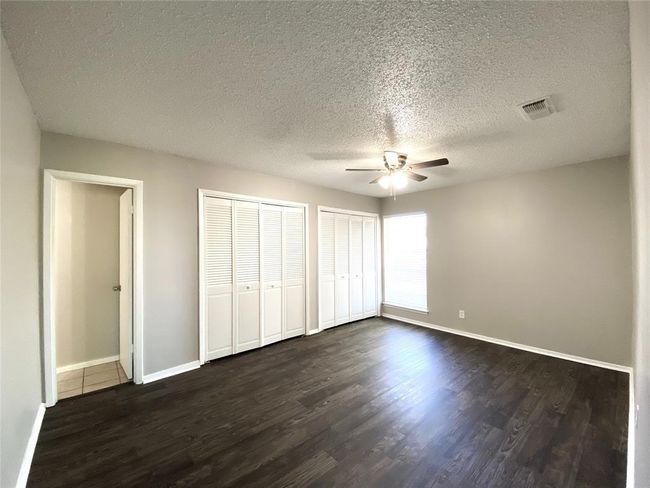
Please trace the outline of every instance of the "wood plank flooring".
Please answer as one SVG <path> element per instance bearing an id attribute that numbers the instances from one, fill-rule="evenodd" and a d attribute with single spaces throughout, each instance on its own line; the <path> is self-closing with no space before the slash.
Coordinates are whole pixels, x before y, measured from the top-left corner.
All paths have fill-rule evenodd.
<path id="1" fill-rule="evenodd" d="M 625 487 L 628 377 L 620 373 L 529 353 L 384 319 L 370 319 L 210 363 L 195 371 L 146 385 L 123 385 L 62 401 L 46 412 L 29 479 L 31 487 L 228 487 L 338 486 L 383 487 Z"/>

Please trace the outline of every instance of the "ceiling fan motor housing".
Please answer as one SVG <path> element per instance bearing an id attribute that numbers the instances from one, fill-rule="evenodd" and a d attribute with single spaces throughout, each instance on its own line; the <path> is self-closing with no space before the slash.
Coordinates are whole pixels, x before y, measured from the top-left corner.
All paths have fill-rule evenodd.
<path id="1" fill-rule="evenodd" d="M 384 161 L 386 168 L 390 170 L 395 169 L 401 169 L 406 165 L 407 155 L 398 153 L 393 151 L 384 151 Z"/>

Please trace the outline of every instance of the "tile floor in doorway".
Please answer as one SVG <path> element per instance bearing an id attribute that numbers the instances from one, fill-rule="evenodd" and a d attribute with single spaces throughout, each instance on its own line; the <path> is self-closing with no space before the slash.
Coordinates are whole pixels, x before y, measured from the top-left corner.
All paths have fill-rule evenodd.
<path id="1" fill-rule="evenodd" d="M 119 362 L 120 361 L 116 361 L 70 371 L 62 372 L 57 374 L 57 382 L 58 400 L 87 393 L 130 381 L 127 378 Z"/>

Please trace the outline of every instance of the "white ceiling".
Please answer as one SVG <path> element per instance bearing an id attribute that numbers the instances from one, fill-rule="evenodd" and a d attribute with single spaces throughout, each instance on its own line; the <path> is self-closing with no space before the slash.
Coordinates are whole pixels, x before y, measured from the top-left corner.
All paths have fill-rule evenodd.
<path id="1" fill-rule="evenodd" d="M 422 171 L 431 177 L 424 183 L 410 183 L 408 192 L 501 175 L 628 153 L 629 130 L 629 60 L 627 3 L 557 2 L 369 3 L 317 2 L 173 2 L 2 2 L 2 29 L 43 130 L 119 142 L 293 178 L 357 193 L 380 196 L 387 193 L 376 185 L 367 185 L 373 174 L 345 174 L 345 166 L 379 166 L 382 149 L 398 149 L 419 160 L 448 157 L 451 166 Z M 550 93 L 560 111 L 548 118 L 526 123 L 515 111 L 515 105 Z M 376 155 L 375 159 L 347 161 L 350 157 Z"/>

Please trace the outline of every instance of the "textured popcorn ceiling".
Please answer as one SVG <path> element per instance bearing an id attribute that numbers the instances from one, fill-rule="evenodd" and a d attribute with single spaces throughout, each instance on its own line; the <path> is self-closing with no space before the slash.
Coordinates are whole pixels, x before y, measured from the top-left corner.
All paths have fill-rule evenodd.
<path id="1" fill-rule="evenodd" d="M 415 160 L 449 157 L 451 166 L 422 171 L 431 177 L 424 183 L 410 183 L 408 192 L 500 175 L 628 153 L 629 67 L 627 3 L 472 2 L 460 3 L 316 3 L 304 2 L 188 3 L 2 2 L 2 28 L 42 129 L 123 143 L 212 161 L 370 195 L 385 195 L 387 191 L 367 183 L 373 175 L 344 173 L 345 166 L 380 166 L 381 151 L 389 148 L 406 152 Z M 514 111 L 517 104 L 551 93 L 560 112 L 540 121 L 526 122 Z M 349 161 L 344 158 L 374 155 L 374 159 Z"/>

